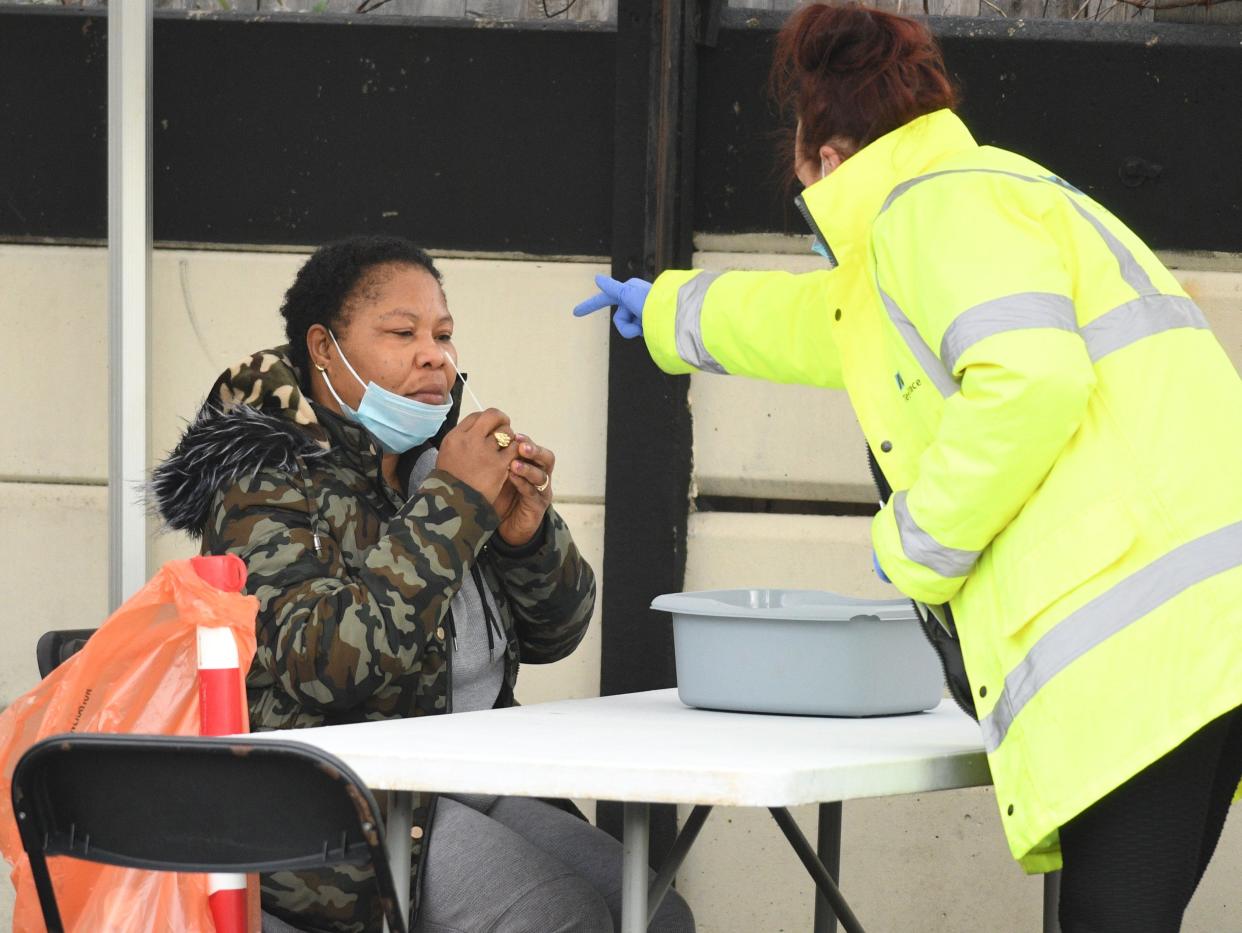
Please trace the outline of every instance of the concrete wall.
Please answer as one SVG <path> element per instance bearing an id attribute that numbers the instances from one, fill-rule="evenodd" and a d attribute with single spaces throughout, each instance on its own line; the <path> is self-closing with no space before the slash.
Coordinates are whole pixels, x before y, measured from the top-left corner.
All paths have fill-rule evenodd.
<path id="1" fill-rule="evenodd" d="M 94 626 L 106 612 L 106 538 L 107 384 L 105 254 L 99 249 L 0 245 L 0 316 L 7 339 L 0 343 L 0 421 L 11 429 L 0 456 L 0 581 L 6 594 L 4 651 L 0 651 L 0 702 L 6 703 L 35 684 L 34 642 L 46 629 Z M 602 315 L 583 323 L 568 320 L 568 309 L 588 292 L 596 265 L 442 259 L 463 362 L 482 401 L 506 409 L 520 427 L 558 451 L 557 497 L 589 561 L 602 567 L 607 328 Z M 927 933 L 974 930 L 1020 933 L 1039 929 L 1040 882 L 1023 876 L 1007 853 L 990 789 L 846 804 L 842 887 L 870 929 Z M 859 431 L 843 394 L 697 375 L 692 382 L 697 488 L 702 494 L 867 502 L 873 499 Z M 250 351 L 280 342 L 279 300 L 304 256 L 267 253 L 158 251 L 155 258 L 152 332 L 151 453 L 154 460 L 167 450 L 218 372 Z M 691 518 L 686 587 L 801 585 L 876 596 L 892 592 L 871 574 L 865 518 L 703 513 Z M 765 812 L 722 810 L 712 816 L 678 883 L 696 910 L 701 933 L 801 933 L 810 929 L 811 886 Z M 1242 870 L 1242 830 L 1231 824 L 1185 927 L 1195 933 L 1237 928 L 1242 898 L 1227 880 Z M 1219 271 L 1224 261 L 1182 275 L 1236 362 L 1242 364 L 1242 274 Z M 574 656 L 554 666 L 524 668 L 519 696 L 526 703 L 598 693 L 599 624 Z M 699 266 L 808 269 L 815 260 L 801 256 L 716 251 L 700 253 Z M 192 543 L 177 535 L 155 538 L 151 565 L 195 552 Z M 796 814 L 813 833 L 814 812 L 809 807 Z M 0 917 L 8 917 L 7 891 L 0 885 Z"/>

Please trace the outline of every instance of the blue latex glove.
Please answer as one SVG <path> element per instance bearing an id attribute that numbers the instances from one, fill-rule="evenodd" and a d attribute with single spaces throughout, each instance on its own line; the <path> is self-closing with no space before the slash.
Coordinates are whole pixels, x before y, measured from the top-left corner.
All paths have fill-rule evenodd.
<path id="1" fill-rule="evenodd" d="M 642 320 L 643 307 L 652 284 L 640 278 L 632 278 L 623 283 L 605 275 L 595 275 L 595 282 L 600 292 L 575 307 L 573 311 L 574 316 L 581 317 L 610 306 L 616 306 L 613 322 L 621 336 L 628 340 L 643 335 Z"/>
<path id="2" fill-rule="evenodd" d="M 878 556 L 873 551 L 873 564 L 877 575 L 882 581 L 891 585 L 892 581 L 887 577 L 879 563 Z"/>

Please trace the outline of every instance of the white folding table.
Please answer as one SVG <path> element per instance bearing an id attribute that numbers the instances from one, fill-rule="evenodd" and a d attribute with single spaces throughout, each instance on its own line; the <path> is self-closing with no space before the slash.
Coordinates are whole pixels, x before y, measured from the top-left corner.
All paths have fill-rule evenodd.
<path id="1" fill-rule="evenodd" d="M 373 790 L 389 790 L 388 843 L 394 876 L 408 875 L 412 796 L 419 791 L 609 800 L 624 802 L 624 840 L 622 933 L 646 931 L 650 904 L 658 901 L 711 806 L 769 807 L 822 890 L 833 882 L 785 810 L 790 806 L 987 785 L 990 777 L 977 725 L 946 700 L 932 711 L 916 715 L 854 719 L 760 715 L 699 710 L 683 706 L 674 689 L 591 699 L 560 701 L 527 707 L 256 734 L 250 738 L 304 742 L 341 758 Z M 649 807 L 653 802 L 698 805 L 655 884 L 647 888 Z M 849 930 L 848 906 L 831 904 Z"/>

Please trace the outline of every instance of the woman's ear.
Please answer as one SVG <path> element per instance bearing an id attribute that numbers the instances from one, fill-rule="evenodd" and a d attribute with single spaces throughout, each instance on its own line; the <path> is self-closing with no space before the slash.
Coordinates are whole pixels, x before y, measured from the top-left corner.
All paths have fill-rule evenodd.
<path id="1" fill-rule="evenodd" d="M 330 360 L 330 354 L 331 338 L 326 328 L 320 324 L 314 324 L 309 329 L 306 336 L 308 355 L 311 365 L 317 367 L 326 367 Z"/>
<path id="2" fill-rule="evenodd" d="M 845 159 L 840 150 L 832 145 L 825 143 L 820 147 L 818 152 L 820 159 L 821 177 L 825 177 L 837 169 Z"/>

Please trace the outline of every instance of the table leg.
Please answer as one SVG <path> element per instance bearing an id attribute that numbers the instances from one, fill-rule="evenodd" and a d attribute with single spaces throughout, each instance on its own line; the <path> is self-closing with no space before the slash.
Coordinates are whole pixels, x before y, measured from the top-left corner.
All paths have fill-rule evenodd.
<path id="1" fill-rule="evenodd" d="M 386 843 L 390 868 L 392 873 L 402 914 L 409 923 L 410 909 L 411 836 L 413 816 L 413 793 L 405 791 L 389 791 L 386 830 Z M 385 921 L 385 931 L 389 927 Z"/>
<path id="2" fill-rule="evenodd" d="M 1044 933 L 1061 933 L 1059 922 L 1059 908 L 1061 875 L 1060 871 L 1044 873 L 1043 924 L 1042 929 Z"/>
<path id="3" fill-rule="evenodd" d="M 863 928 L 853 913 L 836 884 L 786 808 L 768 808 L 810 875 L 840 921 L 845 933 L 864 933 Z"/>
<path id="4" fill-rule="evenodd" d="M 817 845 L 817 855 L 832 878 L 839 883 L 840 873 L 840 857 L 842 822 L 842 802 L 823 803 L 819 807 Z M 837 933 L 837 918 L 827 900 L 817 887 L 816 892 L 813 933 Z"/>
<path id="5" fill-rule="evenodd" d="M 621 933 L 645 933 L 648 925 L 649 844 L 650 810 L 648 803 L 627 803 L 623 807 L 623 855 L 622 878 Z"/>

